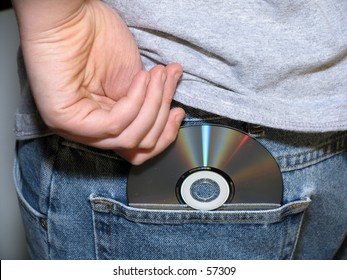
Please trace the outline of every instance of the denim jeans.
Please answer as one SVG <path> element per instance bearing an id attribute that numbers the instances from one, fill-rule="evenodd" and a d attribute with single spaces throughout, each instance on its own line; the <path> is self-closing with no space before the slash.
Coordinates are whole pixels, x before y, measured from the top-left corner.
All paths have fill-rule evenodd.
<path id="1" fill-rule="evenodd" d="M 18 142 L 14 171 L 14 176 L 30 254 L 35 259 L 321 259 L 346 258 L 347 208 L 347 132 L 318 133 L 312 134 L 285 131 L 268 128 L 263 128 L 261 133 L 249 131 L 261 143 L 268 149 L 278 162 L 283 176 L 284 188 L 282 203 L 276 209 L 230 210 L 217 210 L 213 211 L 139 209 L 128 206 L 126 188 L 128 174 L 131 166 L 112 151 L 99 150 L 66 140 L 56 135 Z M 220 117 L 192 109 L 186 108 L 188 112 L 183 126 L 193 123 L 216 123 L 230 126 L 239 129 L 245 129 L 244 123 Z"/>

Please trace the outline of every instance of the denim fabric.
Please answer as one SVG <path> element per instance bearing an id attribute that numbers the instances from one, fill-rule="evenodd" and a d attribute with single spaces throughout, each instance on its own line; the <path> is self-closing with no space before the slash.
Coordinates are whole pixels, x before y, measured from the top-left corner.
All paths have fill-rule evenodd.
<path id="1" fill-rule="evenodd" d="M 30 255 L 35 259 L 304 259 L 318 259 L 345 258 L 347 225 L 347 154 L 347 132 L 339 132 L 308 134 L 266 128 L 261 132 L 253 135 L 272 153 L 281 168 L 284 184 L 284 191 L 282 204 L 273 209 L 199 211 L 182 209 L 175 210 L 138 209 L 128 206 L 126 193 L 127 177 L 131 166 L 111 151 L 99 150 L 66 140 L 54 135 L 33 140 L 19 141 L 17 145 L 17 155 L 14 168 L 14 173 L 19 201 L 27 236 Z M 244 123 L 227 119 L 187 108 L 188 114 L 182 126 L 205 122 L 223 124 L 239 129 L 245 129 Z"/>

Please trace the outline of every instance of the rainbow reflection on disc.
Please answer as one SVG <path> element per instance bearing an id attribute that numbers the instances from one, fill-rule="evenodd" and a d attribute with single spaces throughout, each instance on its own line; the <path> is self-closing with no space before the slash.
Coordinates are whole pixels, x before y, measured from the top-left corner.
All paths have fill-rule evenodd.
<path id="1" fill-rule="evenodd" d="M 140 166 L 132 167 L 128 179 L 127 193 L 130 206 L 142 208 L 173 209 L 185 204 L 180 191 L 181 185 L 189 175 L 192 187 L 190 192 L 185 190 L 185 193 L 197 200 L 201 200 L 199 205 L 205 201 L 212 201 L 216 195 L 213 190 L 219 193 L 218 182 L 214 182 L 214 176 L 204 179 L 199 172 L 208 171 L 218 177 L 225 178 L 215 180 L 222 180 L 224 189 L 228 186 L 230 191 L 223 201 L 223 206 L 228 205 L 264 204 L 277 205 L 281 203 L 283 189 L 282 177 L 278 164 L 269 152 L 257 141 L 244 132 L 229 127 L 214 125 L 198 125 L 181 128 L 176 141 L 163 153 Z M 201 210 L 210 210 L 218 208 L 222 205 L 214 208 L 201 208 Z M 190 176 L 197 176 L 196 183 Z"/>

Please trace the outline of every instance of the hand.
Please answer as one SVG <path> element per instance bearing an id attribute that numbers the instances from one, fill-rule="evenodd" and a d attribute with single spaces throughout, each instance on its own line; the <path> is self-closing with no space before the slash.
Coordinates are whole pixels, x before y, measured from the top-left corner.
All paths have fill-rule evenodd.
<path id="1" fill-rule="evenodd" d="M 80 1 L 36 1 L 40 7 L 35 8 L 29 0 L 19 0 L 14 2 L 19 23 L 22 47 L 31 87 L 37 106 L 44 121 L 56 133 L 66 138 L 95 147 L 114 150 L 127 160 L 134 164 L 139 164 L 163 151 L 175 138 L 185 112 L 181 108 L 169 109 L 178 80 L 182 72 L 181 65 L 171 64 L 166 67 L 158 65 L 149 71 L 144 71 L 136 44 L 127 27 L 117 13 L 99 0 Z M 56 15 L 55 17 L 39 18 L 34 15 L 48 8 Z M 51 5 L 57 5 L 54 9 Z"/>

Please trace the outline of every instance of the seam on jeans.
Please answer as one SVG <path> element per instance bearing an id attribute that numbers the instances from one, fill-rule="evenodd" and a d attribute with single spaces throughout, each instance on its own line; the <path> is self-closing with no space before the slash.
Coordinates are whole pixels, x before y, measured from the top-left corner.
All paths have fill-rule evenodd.
<path id="1" fill-rule="evenodd" d="M 290 259 L 293 259 L 295 254 L 296 249 L 299 241 L 299 237 L 300 235 L 303 222 L 305 214 L 305 212 L 304 212 L 300 220 L 300 222 L 297 228 L 296 237 L 295 236 L 295 241 L 292 252 L 290 256 Z"/>
<path id="2" fill-rule="evenodd" d="M 346 255 L 340 251 L 345 251 L 344 247 L 345 249 L 347 246 L 347 228 L 346 231 L 344 235 L 341 239 L 341 241 L 339 245 L 335 251 L 333 255 L 334 256 L 333 259 L 336 260 L 342 260 L 342 256 L 338 256 L 341 255 L 339 254 Z M 346 260 L 346 258 L 343 259 Z"/>
<path id="3" fill-rule="evenodd" d="M 229 223 L 252 224 L 276 223 L 281 221 L 288 216 L 294 214 L 298 214 L 304 211 L 308 207 L 310 200 L 306 198 L 298 202 L 294 202 L 290 205 L 279 207 L 283 210 L 278 209 L 261 211 L 239 211 L 219 213 L 216 212 L 212 213 L 208 213 L 188 211 L 187 210 L 182 213 L 182 211 L 159 210 L 144 210 L 130 209 L 126 206 L 118 202 L 113 202 L 94 195 L 89 199 L 91 199 L 93 210 L 96 211 L 106 213 L 111 213 L 122 217 L 130 221 L 135 222 L 157 224 L 165 224 L 172 223 L 176 224 L 191 223 Z M 179 219 L 176 219 L 169 217 L 167 219 L 157 220 L 158 215 L 166 215 L 188 214 L 190 217 L 183 217 Z M 200 214 L 215 215 L 210 220 L 203 217 L 199 218 Z M 146 213 L 152 217 L 139 217 L 139 215 L 147 214 Z M 232 213 L 235 217 L 227 219 L 223 218 L 231 215 Z M 237 218 L 237 214 L 245 216 Z M 199 215 L 194 218 L 194 214 Z M 98 208 L 101 204 L 102 209 Z M 134 213 L 126 213 L 130 211 Z"/>
<path id="4" fill-rule="evenodd" d="M 140 218 L 130 217 L 124 213 L 118 210 L 114 210 L 110 212 L 114 213 L 113 214 L 121 216 L 126 219 L 133 222 L 157 224 L 166 224 L 171 223 L 175 224 L 192 223 L 196 223 L 203 224 L 201 223 L 210 224 L 218 223 L 225 224 L 264 224 L 275 223 L 283 221 L 288 215 L 301 213 L 300 212 L 294 213 L 284 212 L 277 217 L 276 216 L 266 217 L 262 216 L 254 218 L 249 217 L 238 218 L 230 220 L 220 219 L 194 219 L 190 220 L 176 219 L 167 219 L 156 223 L 153 218 Z"/>
<path id="5" fill-rule="evenodd" d="M 186 121 L 187 123 L 192 122 L 198 122 L 215 121 L 227 121 L 231 120 L 225 117 L 206 117 L 202 116 L 200 117 L 190 117 L 192 118 L 188 117 L 188 118 L 183 120 L 184 124 Z"/>
<path id="6" fill-rule="evenodd" d="M 346 135 L 342 135 L 334 139 L 333 139 L 328 142 L 323 143 L 318 146 L 314 149 L 309 151 L 303 152 L 288 156 L 280 156 L 276 157 L 276 160 L 281 167 L 281 172 L 291 171 L 307 167 L 332 157 L 347 150 L 347 142 L 345 139 Z"/>
<path id="7" fill-rule="evenodd" d="M 282 260 L 286 259 L 286 251 L 288 246 L 287 242 L 288 242 L 289 233 L 288 226 L 288 222 L 286 218 L 283 222 L 283 228 L 287 230 L 284 231 L 284 236 L 282 236 L 282 243 L 280 255 L 280 259 Z"/>
<path id="8" fill-rule="evenodd" d="M 91 212 L 93 224 L 93 229 L 94 239 L 93 237 L 94 242 L 95 258 L 97 261 L 98 259 L 99 254 L 98 251 L 98 236 L 96 226 L 97 228 L 95 216 L 95 212 L 93 211 L 91 211 L 92 213 Z"/>
<path id="9" fill-rule="evenodd" d="M 51 214 L 52 204 L 52 192 L 53 180 L 55 171 L 55 167 L 57 162 L 58 155 L 60 151 L 59 139 L 60 139 L 57 135 L 54 139 L 53 153 L 54 155 L 51 160 L 52 171 L 50 175 L 51 175 L 49 183 L 49 200 L 47 214 L 48 229 L 47 229 L 48 249 L 48 258 L 52 260 L 51 251 L 51 241 L 52 241 L 50 232 L 49 228 L 49 223 Z"/>
<path id="10" fill-rule="evenodd" d="M 93 149 L 92 147 L 89 147 L 79 143 L 66 140 L 62 138 L 61 144 L 64 146 L 74 149 L 86 152 L 99 156 L 125 162 L 125 160 L 119 156 L 114 152 L 110 150 Z"/>
<path id="11" fill-rule="evenodd" d="M 34 209 L 30 209 L 25 203 L 25 202 L 22 201 L 22 197 L 19 197 L 18 202 L 24 211 L 29 215 L 37 222 L 38 222 L 42 219 L 46 219 L 47 217 L 43 214 L 39 212 Z"/>
<path id="12" fill-rule="evenodd" d="M 38 221 L 42 218 L 47 218 L 47 216 L 39 211 L 30 206 L 29 202 L 25 199 L 21 191 L 19 186 L 22 184 L 22 176 L 19 169 L 19 165 L 17 157 L 19 155 L 16 155 L 14 161 L 13 174 L 13 178 L 15 186 L 15 190 L 18 198 L 18 202 L 22 207 L 22 209 L 26 211 L 32 218 Z"/>

